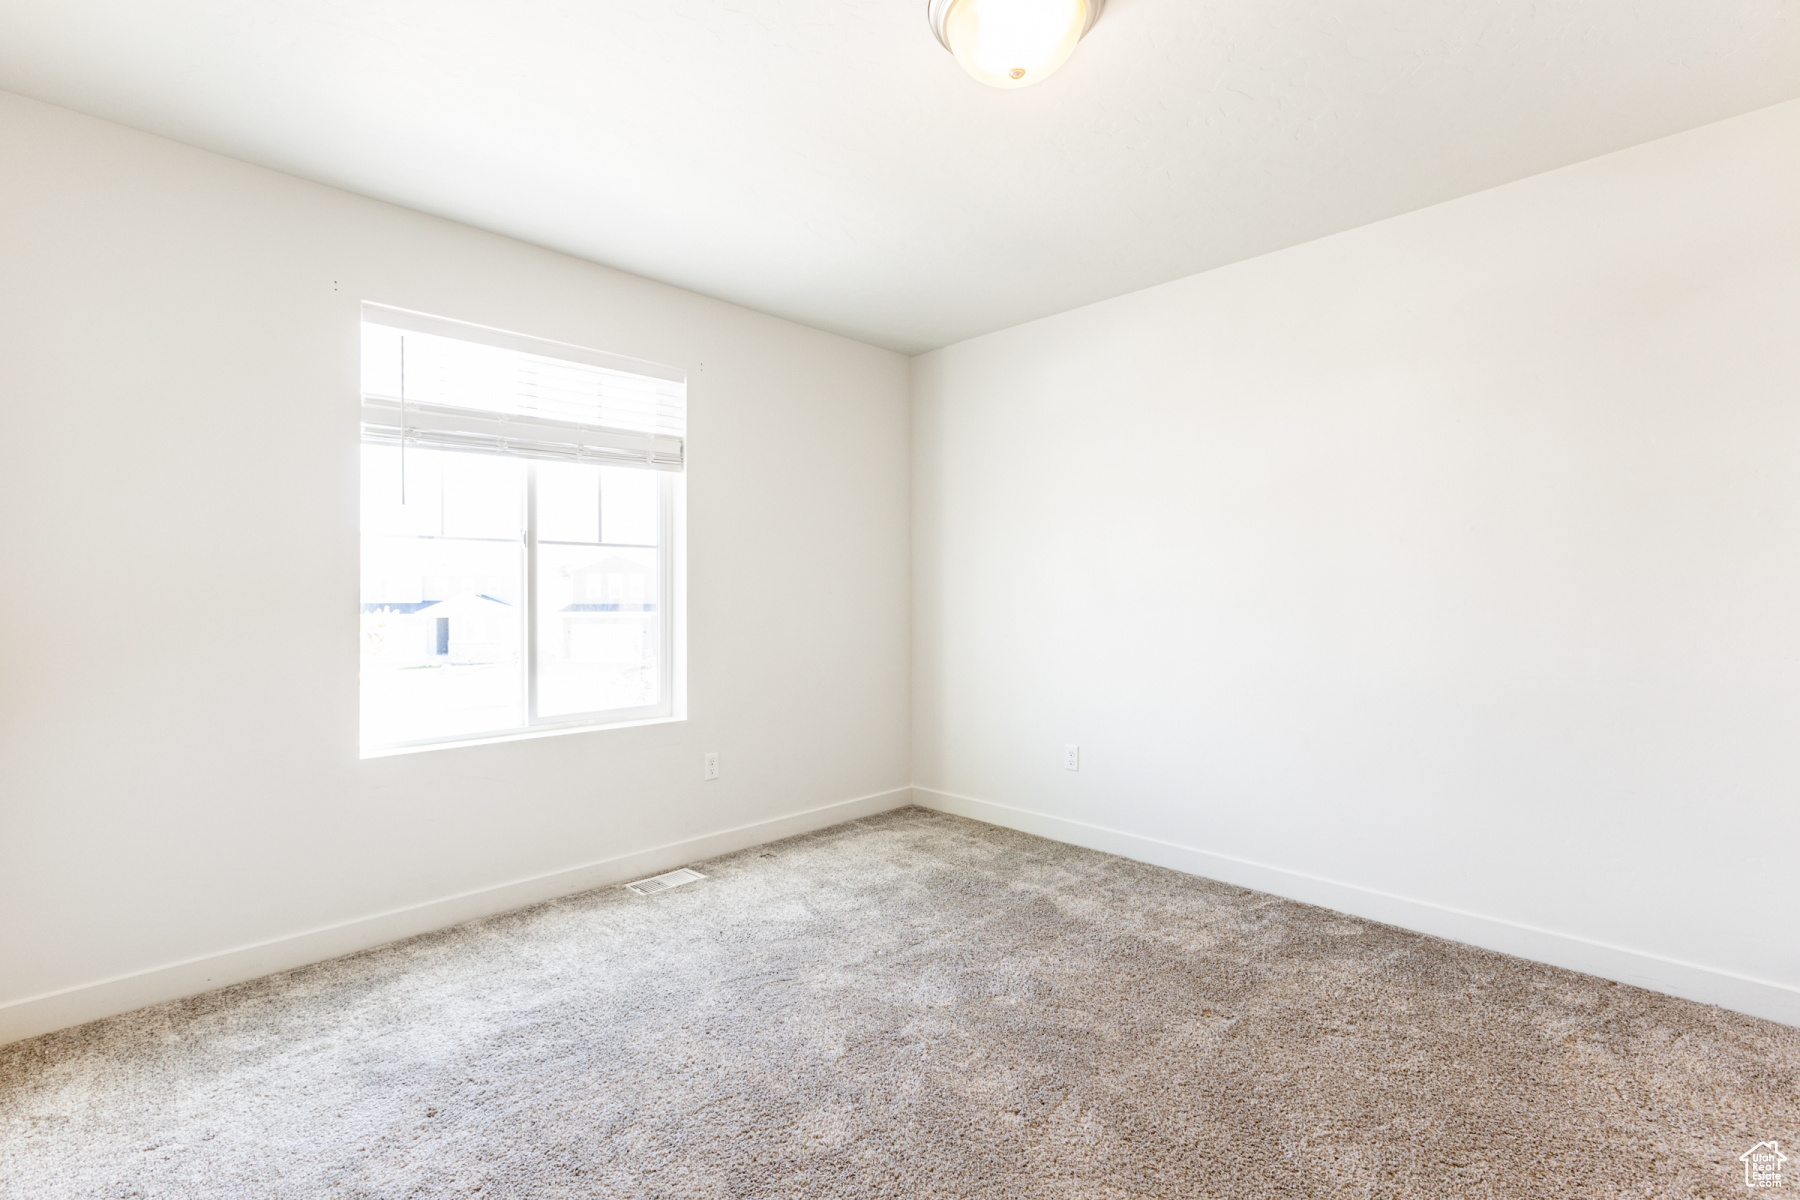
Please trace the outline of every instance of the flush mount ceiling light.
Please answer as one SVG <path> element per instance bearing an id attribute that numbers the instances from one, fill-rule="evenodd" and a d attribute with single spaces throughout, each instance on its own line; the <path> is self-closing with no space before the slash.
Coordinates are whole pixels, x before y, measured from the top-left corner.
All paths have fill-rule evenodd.
<path id="1" fill-rule="evenodd" d="M 1017 88 L 1034 84 L 1059 68 L 1098 18 L 1104 0 L 928 0 L 928 19 L 935 35 L 972 77 L 994 87 Z"/>

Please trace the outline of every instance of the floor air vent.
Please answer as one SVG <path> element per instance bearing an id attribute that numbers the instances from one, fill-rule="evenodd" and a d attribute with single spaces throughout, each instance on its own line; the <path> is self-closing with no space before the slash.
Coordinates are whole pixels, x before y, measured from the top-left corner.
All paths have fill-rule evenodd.
<path id="1" fill-rule="evenodd" d="M 628 889 L 639 895 L 651 895 L 705 878 L 702 874 L 687 868 L 683 868 L 643 880 L 626 884 Z"/>

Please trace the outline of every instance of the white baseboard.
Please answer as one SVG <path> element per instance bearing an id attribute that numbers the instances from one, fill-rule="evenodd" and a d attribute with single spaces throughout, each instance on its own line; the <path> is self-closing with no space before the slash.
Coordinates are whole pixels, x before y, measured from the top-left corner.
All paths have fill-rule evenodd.
<path id="1" fill-rule="evenodd" d="M 901 807 L 913 802 L 911 789 L 903 787 L 570 868 L 41 995 L 0 1005 L 0 1045 L 157 1003 L 193 995 L 559 897 L 662 872 L 675 867 Z"/>
<path id="2" fill-rule="evenodd" d="M 1416 931 L 1787 1024 L 1800 1026 L 1800 988 L 1446 907 L 1092 824 L 915 786 L 915 803 L 928 808 L 1288 898 Z"/>
<path id="3" fill-rule="evenodd" d="M 905 806 L 909 803 L 1309 903 L 1421 932 L 1800 1027 L 1800 990 L 1793 987 L 1386 893 L 1091 824 L 930 789 L 903 787 L 575 867 L 0 1005 L 0 1044 L 234 984 L 454 925 Z"/>

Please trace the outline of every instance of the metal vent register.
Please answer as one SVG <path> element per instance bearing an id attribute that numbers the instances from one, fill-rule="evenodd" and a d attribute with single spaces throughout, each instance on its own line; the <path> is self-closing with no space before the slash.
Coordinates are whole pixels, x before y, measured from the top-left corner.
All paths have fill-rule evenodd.
<path id="1" fill-rule="evenodd" d="M 639 895 L 651 895 L 702 879 L 707 878 L 698 872 L 684 868 L 643 880 L 626 884 L 626 888 Z"/>

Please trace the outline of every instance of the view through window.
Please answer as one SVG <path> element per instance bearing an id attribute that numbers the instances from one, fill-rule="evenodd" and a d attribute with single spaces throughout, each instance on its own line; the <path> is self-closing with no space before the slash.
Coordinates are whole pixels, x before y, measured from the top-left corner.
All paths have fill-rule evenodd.
<path id="1" fill-rule="evenodd" d="M 671 712 L 673 508 L 682 457 L 683 388 L 680 379 L 640 375 L 603 365 L 607 356 L 577 351 L 592 361 L 559 358 L 516 337 L 471 331 L 494 341 L 474 341 L 451 323 L 367 306 L 363 334 L 361 741 L 365 751 L 457 741 L 543 727 L 588 725 L 662 716 Z"/>

